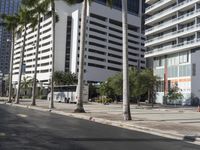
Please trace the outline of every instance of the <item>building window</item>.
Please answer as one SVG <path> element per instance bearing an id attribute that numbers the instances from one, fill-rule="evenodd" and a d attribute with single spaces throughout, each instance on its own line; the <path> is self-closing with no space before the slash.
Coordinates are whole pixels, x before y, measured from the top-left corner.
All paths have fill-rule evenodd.
<path id="1" fill-rule="evenodd" d="M 172 55 L 168 57 L 168 66 L 177 65 L 178 65 L 178 63 L 179 59 L 178 61 L 179 58 L 177 54 L 173 55 Z"/>
<path id="2" fill-rule="evenodd" d="M 189 62 L 189 53 L 187 52 L 183 52 L 179 54 L 179 62 L 180 64 Z"/>
<path id="3" fill-rule="evenodd" d="M 94 25 L 99 27 L 106 28 L 106 26 L 102 24 L 92 21 L 90 21 L 90 24 Z"/>
<path id="4" fill-rule="evenodd" d="M 103 52 L 96 50 L 92 49 L 88 49 L 89 52 L 98 54 L 105 55 L 107 54 L 104 52 Z"/>
<path id="5" fill-rule="evenodd" d="M 187 76 L 191 76 L 191 65 L 180 65 L 179 68 L 179 76 L 182 77 Z"/>
<path id="6" fill-rule="evenodd" d="M 98 61 L 105 62 L 106 60 L 102 58 L 92 56 L 88 56 L 88 59 L 94 60 Z"/>
<path id="7" fill-rule="evenodd" d="M 168 69 L 168 75 L 169 79 L 171 77 L 178 77 L 178 66 L 169 66 Z"/>
<path id="8" fill-rule="evenodd" d="M 96 14 L 90 13 L 90 17 L 103 21 L 106 21 L 106 18 L 102 16 Z"/>
<path id="9" fill-rule="evenodd" d="M 97 64 L 92 63 L 88 63 L 88 66 L 99 68 L 103 68 L 104 70 L 105 66 Z"/>
<path id="10" fill-rule="evenodd" d="M 106 68 L 109 70 L 116 71 L 120 72 L 121 70 L 122 69 L 111 67 Z"/>

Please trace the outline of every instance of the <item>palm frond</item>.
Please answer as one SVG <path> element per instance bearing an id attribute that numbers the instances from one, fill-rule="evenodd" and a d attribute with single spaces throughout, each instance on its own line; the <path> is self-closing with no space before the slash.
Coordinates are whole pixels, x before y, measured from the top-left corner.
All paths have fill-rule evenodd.
<path id="1" fill-rule="evenodd" d="M 16 14 L 12 16 L 11 15 L 1 14 L 0 18 L 1 17 L 3 21 L 3 23 L 6 27 L 7 30 L 12 31 L 17 27 L 19 20 L 19 18 Z"/>

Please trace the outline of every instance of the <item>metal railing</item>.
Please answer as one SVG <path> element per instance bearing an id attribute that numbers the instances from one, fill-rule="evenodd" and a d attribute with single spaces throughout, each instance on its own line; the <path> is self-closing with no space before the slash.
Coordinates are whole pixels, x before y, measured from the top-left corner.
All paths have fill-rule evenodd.
<path id="1" fill-rule="evenodd" d="M 165 1 L 166 0 L 161 0 L 156 3 L 146 8 L 146 11 L 152 8 Z"/>
<path id="2" fill-rule="evenodd" d="M 171 23 L 175 24 L 176 22 L 187 17 L 194 15 L 196 13 L 200 12 L 200 9 L 195 10 L 197 11 L 193 11 L 189 13 L 182 15 L 174 19 L 170 20 L 158 25 L 146 30 L 145 33 L 146 31 L 146 33 L 151 31 L 155 29 L 157 29 L 168 24 L 169 25 L 171 25 Z"/>
<path id="3" fill-rule="evenodd" d="M 200 40 L 200 38 L 196 39 L 193 40 L 187 41 L 173 45 L 166 46 L 161 48 L 159 48 L 145 52 L 145 55 L 152 54 L 156 52 L 160 52 L 166 50 L 166 49 L 170 49 L 171 47 L 171 49 L 178 48 L 188 45 L 193 45 L 194 43 L 198 43 Z"/>
<path id="4" fill-rule="evenodd" d="M 170 36 L 180 34 L 178 33 L 183 33 L 183 32 L 192 30 L 192 29 L 200 27 L 200 22 L 199 24 L 193 25 L 189 27 L 184 28 L 177 31 L 166 34 L 163 35 L 152 39 L 146 41 L 145 43 L 149 43 L 155 41 L 159 39 L 159 40 Z"/>
<path id="5" fill-rule="evenodd" d="M 168 12 L 172 13 L 172 9 L 173 10 L 185 4 L 189 4 L 187 3 L 192 2 L 196 0 L 186 0 L 172 7 L 161 12 L 146 19 L 146 22 L 150 20 L 163 14 L 166 14 Z"/>

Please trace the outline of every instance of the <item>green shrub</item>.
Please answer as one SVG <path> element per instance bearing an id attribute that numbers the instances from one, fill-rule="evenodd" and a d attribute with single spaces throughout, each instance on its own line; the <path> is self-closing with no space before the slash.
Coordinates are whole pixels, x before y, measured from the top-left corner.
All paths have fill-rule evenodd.
<path id="1" fill-rule="evenodd" d="M 103 104 L 107 103 L 110 103 L 114 101 L 110 98 L 102 98 L 104 99 L 99 99 L 95 101 L 98 103 L 105 103 Z"/>
<path id="2" fill-rule="evenodd" d="M 22 96 L 22 99 L 30 99 L 32 97 L 30 96 Z"/>
<path id="3" fill-rule="evenodd" d="M 44 100 L 47 99 L 47 95 L 42 95 L 41 94 L 40 99 Z"/>
<path id="4" fill-rule="evenodd" d="M 100 103 L 102 103 L 102 100 L 101 99 L 97 99 L 96 101 L 95 99 L 95 102 Z"/>

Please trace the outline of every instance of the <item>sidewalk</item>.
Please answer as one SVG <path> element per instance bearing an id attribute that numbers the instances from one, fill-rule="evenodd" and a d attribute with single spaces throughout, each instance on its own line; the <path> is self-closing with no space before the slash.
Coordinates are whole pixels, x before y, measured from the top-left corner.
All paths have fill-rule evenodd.
<path id="1" fill-rule="evenodd" d="M 55 102 L 55 108 L 50 112 L 59 114 L 88 120 L 120 127 L 128 129 L 140 131 L 145 132 L 152 134 L 180 140 L 184 140 L 196 143 L 196 144 L 200 144 L 200 112 L 196 112 L 197 107 L 180 107 L 176 108 L 172 106 L 169 107 L 157 106 L 155 108 L 151 108 L 151 106 L 141 106 L 131 105 L 132 121 L 123 121 L 122 108 L 122 104 L 115 104 L 105 105 L 96 103 L 92 103 L 84 104 L 84 108 L 87 113 L 82 114 L 72 113 L 75 108 L 75 104 L 71 104 L 59 103 Z M 48 107 L 49 105 L 48 101 L 44 100 L 37 100 L 37 106 L 35 107 L 29 105 L 31 104 L 30 100 L 21 100 L 19 104 L 7 104 L 9 105 L 22 107 L 34 109 L 44 111 L 49 111 Z M 6 102 L 0 101 L 0 105 Z"/>

